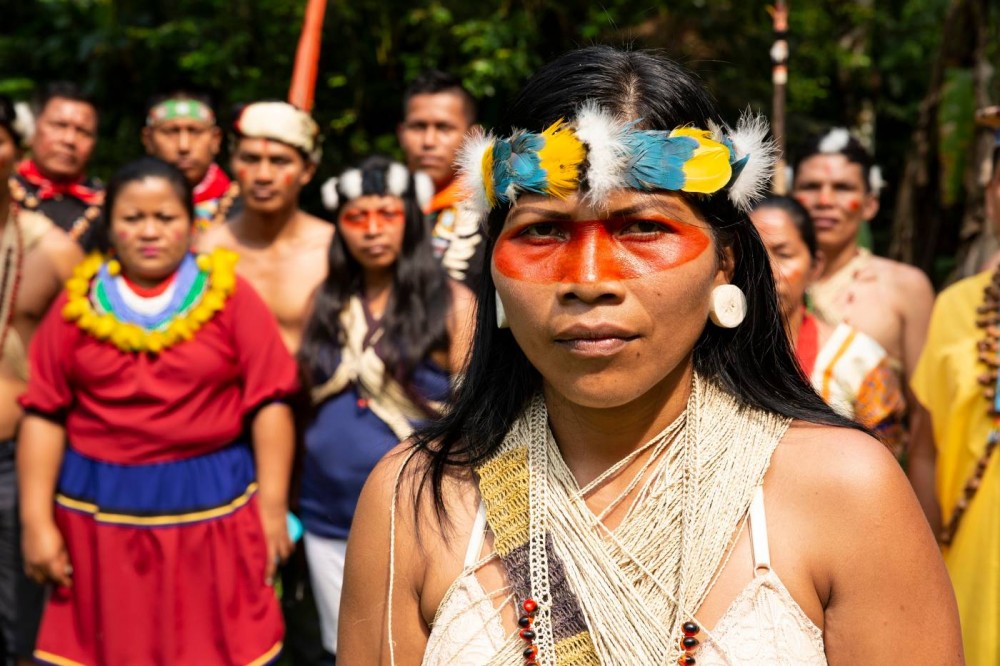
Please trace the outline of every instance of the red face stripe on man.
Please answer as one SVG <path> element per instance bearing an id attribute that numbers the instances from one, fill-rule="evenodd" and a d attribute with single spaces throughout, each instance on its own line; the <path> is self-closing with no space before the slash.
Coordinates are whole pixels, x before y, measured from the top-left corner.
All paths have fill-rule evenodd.
<path id="1" fill-rule="evenodd" d="M 709 236 L 699 227 L 656 215 L 581 221 L 544 221 L 515 226 L 501 234 L 494 250 L 493 261 L 498 271 L 509 278 L 533 283 L 581 283 L 626 280 L 676 267 L 697 258 L 709 244 Z"/>

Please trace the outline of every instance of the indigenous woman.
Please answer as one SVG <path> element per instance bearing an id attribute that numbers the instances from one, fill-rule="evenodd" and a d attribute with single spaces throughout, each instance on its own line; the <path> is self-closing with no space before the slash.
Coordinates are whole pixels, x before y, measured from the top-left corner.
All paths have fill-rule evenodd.
<path id="1" fill-rule="evenodd" d="M 775 276 L 779 302 L 799 365 L 821 397 L 837 412 L 868 427 L 898 457 L 901 453 L 905 403 L 897 375 L 890 367 L 886 352 L 875 340 L 844 323 L 833 325 L 805 310 L 805 294 L 811 283 L 822 270 L 822 257 L 817 245 L 815 229 L 808 211 L 793 198 L 771 195 L 756 205 L 750 217 L 768 251 Z"/>
<path id="2" fill-rule="evenodd" d="M 25 565 L 31 578 L 54 583 L 42 622 L 35 658 L 52 664 L 263 664 L 279 653 L 284 629 L 270 581 L 278 562 L 291 550 L 286 524 L 286 498 L 293 448 L 292 417 L 284 399 L 296 389 L 296 368 L 266 307 L 248 284 L 234 275 L 235 256 L 222 252 L 194 257 L 188 250 L 193 218 L 189 187 L 179 170 L 155 158 L 144 158 L 122 168 L 108 186 L 109 235 L 115 258 L 92 256 L 83 261 L 39 329 L 30 351 L 30 382 L 21 404 L 27 412 L 18 442 Z"/>
<path id="3" fill-rule="evenodd" d="M 307 376 L 311 379 L 315 418 L 305 435 L 306 454 L 303 471 L 300 507 L 305 531 L 305 547 L 321 622 L 324 648 L 337 653 L 337 633 L 345 548 L 359 495 L 370 471 L 387 451 L 410 435 L 415 425 L 439 414 L 449 395 L 449 377 L 461 371 L 468 349 L 468 335 L 474 303 L 469 289 L 449 279 L 435 258 L 422 212 L 434 190 L 430 179 L 382 156 L 373 156 L 323 185 L 325 203 L 335 213 L 336 233 L 330 247 L 328 275 L 318 292 L 300 356 Z"/>
<path id="4" fill-rule="evenodd" d="M 473 141 L 465 148 L 466 179 L 487 216 L 487 257 L 470 365 L 445 418 L 378 464 L 362 494 L 348 552 L 340 643 L 343 660 L 350 663 L 443 664 L 781 664 L 962 662 L 953 595 L 932 536 L 899 466 L 884 447 L 827 407 L 800 373 L 783 331 L 766 251 L 745 213 L 756 193 L 766 187 L 771 161 L 763 120 L 746 119 L 729 130 L 692 74 L 655 55 L 594 47 L 565 55 L 536 73 L 515 101 L 502 134 Z"/>

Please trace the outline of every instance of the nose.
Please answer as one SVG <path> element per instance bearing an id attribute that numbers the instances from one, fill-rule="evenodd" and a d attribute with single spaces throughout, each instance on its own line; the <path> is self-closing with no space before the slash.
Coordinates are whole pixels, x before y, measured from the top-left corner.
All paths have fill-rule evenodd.
<path id="1" fill-rule="evenodd" d="M 159 236 L 160 226 L 154 218 L 151 216 L 145 218 L 141 223 L 139 231 L 142 238 L 154 238 Z"/>
<path id="2" fill-rule="evenodd" d="M 423 139 L 422 143 L 424 147 L 432 147 L 436 145 L 438 141 L 437 136 L 438 132 L 435 128 L 431 126 L 426 128 L 423 133 Z"/>
<path id="3" fill-rule="evenodd" d="M 273 178 L 273 168 L 269 160 L 263 158 L 257 165 L 255 180 L 261 182 L 270 182 Z"/>
<path id="4" fill-rule="evenodd" d="M 367 223 L 366 234 L 369 236 L 377 236 L 382 230 L 382 225 L 377 214 L 370 212 L 367 217 Z"/>
<path id="5" fill-rule="evenodd" d="M 579 301 L 590 304 L 619 302 L 625 295 L 621 280 L 622 276 L 616 261 L 614 244 L 602 225 L 588 225 L 584 228 L 579 229 L 573 240 L 565 250 L 562 260 L 561 273 L 558 292 L 560 300 L 564 302 Z"/>
<path id="6" fill-rule="evenodd" d="M 833 202 L 833 191 L 832 187 L 828 185 L 824 185 L 817 191 L 817 204 L 824 206 L 830 206 Z"/>
<path id="7" fill-rule="evenodd" d="M 191 137 L 190 133 L 186 130 L 179 131 L 178 144 L 178 148 L 179 152 L 183 153 L 187 153 L 190 149 L 191 141 Z"/>

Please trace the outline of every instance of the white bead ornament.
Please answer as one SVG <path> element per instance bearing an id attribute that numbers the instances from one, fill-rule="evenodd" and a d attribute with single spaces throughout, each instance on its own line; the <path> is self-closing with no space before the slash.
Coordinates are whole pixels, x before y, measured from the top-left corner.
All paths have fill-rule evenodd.
<path id="1" fill-rule="evenodd" d="M 711 293 L 710 319 L 716 325 L 722 328 L 735 328 L 743 322 L 747 312 L 747 301 L 745 295 L 738 286 L 730 284 L 716 286 Z"/>
<path id="2" fill-rule="evenodd" d="M 495 292 L 496 316 L 497 328 L 502 329 L 509 328 L 509 324 L 502 300 L 501 300 L 498 292 Z"/>

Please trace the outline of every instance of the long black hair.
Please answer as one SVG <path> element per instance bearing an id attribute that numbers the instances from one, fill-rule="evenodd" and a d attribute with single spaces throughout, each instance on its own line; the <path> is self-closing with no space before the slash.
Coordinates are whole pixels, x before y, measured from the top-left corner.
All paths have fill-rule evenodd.
<path id="1" fill-rule="evenodd" d="M 448 349 L 447 320 L 451 302 L 451 294 L 446 273 L 434 256 L 425 219 L 416 196 L 417 185 L 413 175 L 409 173 L 407 189 L 401 196 L 404 206 L 405 224 L 401 251 L 394 264 L 392 288 L 382 320 L 383 331 L 378 350 L 388 373 L 406 388 L 417 366 L 434 350 Z M 337 233 L 331 242 L 328 255 L 328 274 L 316 294 L 312 315 L 306 328 L 298 356 L 307 378 L 313 384 L 322 383 L 334 373 L 339 363 L 340 350 L 345 340 L 339 317 L 352 295 L 361 295 L 363 287 L 363 268 L 348 250 L 341 234 Z M 361 174 L 361 195 L 389 196 L 388 172 L 393 160 L 376 154 L 367 158 L 356 167 Z M 336 220 L 351 196 L 338 187 L 339 203 L 334 212 Z"/>
<path id="2" fill-rule="evenodd" d="M 813 390 L 797 364 L 784 330 L 767 252 L 755 228 L 723 191 L 710 196 L 686 195 L 689 202 L 709 222 L 721 254 L 728 247 L 736 260 L 731 281 L 747 294 L 748 310 L 745 320 L 734 330 L 707 325 L 693 349 L 694 366 L 701 376 L 713 380 L 744 404 L 781 415 L 816 423 L 861 428 L 834 413 Z M 624 51 L 605 46 L 593 46 L 566 54 L 539 70 L 516 98 L 499 133 L 506 137 L 515 127 L 538 131 L 561 119 L 572 120 L 583 101 L 593 100 L 609 111 L 636 120 L 639 128 L 668 130 L 687 125 L 706 128 L 708 121 L 722 122 L 712 100 L 694 75 L 664 57 L 641 51 Z M 422 483 L 430 482 L 436 508 L 442 516 L 441 484 L 449 468 L 467 469 L 478 465 L 496 451 L 510 427 L 542 384 L 540 375 L 519 348 L 510 331 L 497 329 L 494 284 L 489 270 L 485 270 L 480 288 L 478 313 L 469 366 L 446 415 L 417 434 L 414 445 L 427 453 L 428 461 Z M 485 256 L 490 257 L 510 207 L 495 208 L 487 219 Z"/>
<path id="3" fill-rule="evenodd" d="M 175 165 L 151 156 L 143 156 L 126 164 L 116 171 L 109 181 L 105 193 L 105 200 L 103 212 L 103 221 L 104 232 L 98 236 L 97 244 L 100 251 L 108 251 L 111 246 L 110 237 L 112 213 L 118 196 L 122 189 L 129 184 L 148 179 L 162 178 L 170 185 L 182 204 L 191 224 L 194 224 L 194 209 L 192 189 L 185 176 Z"/>

